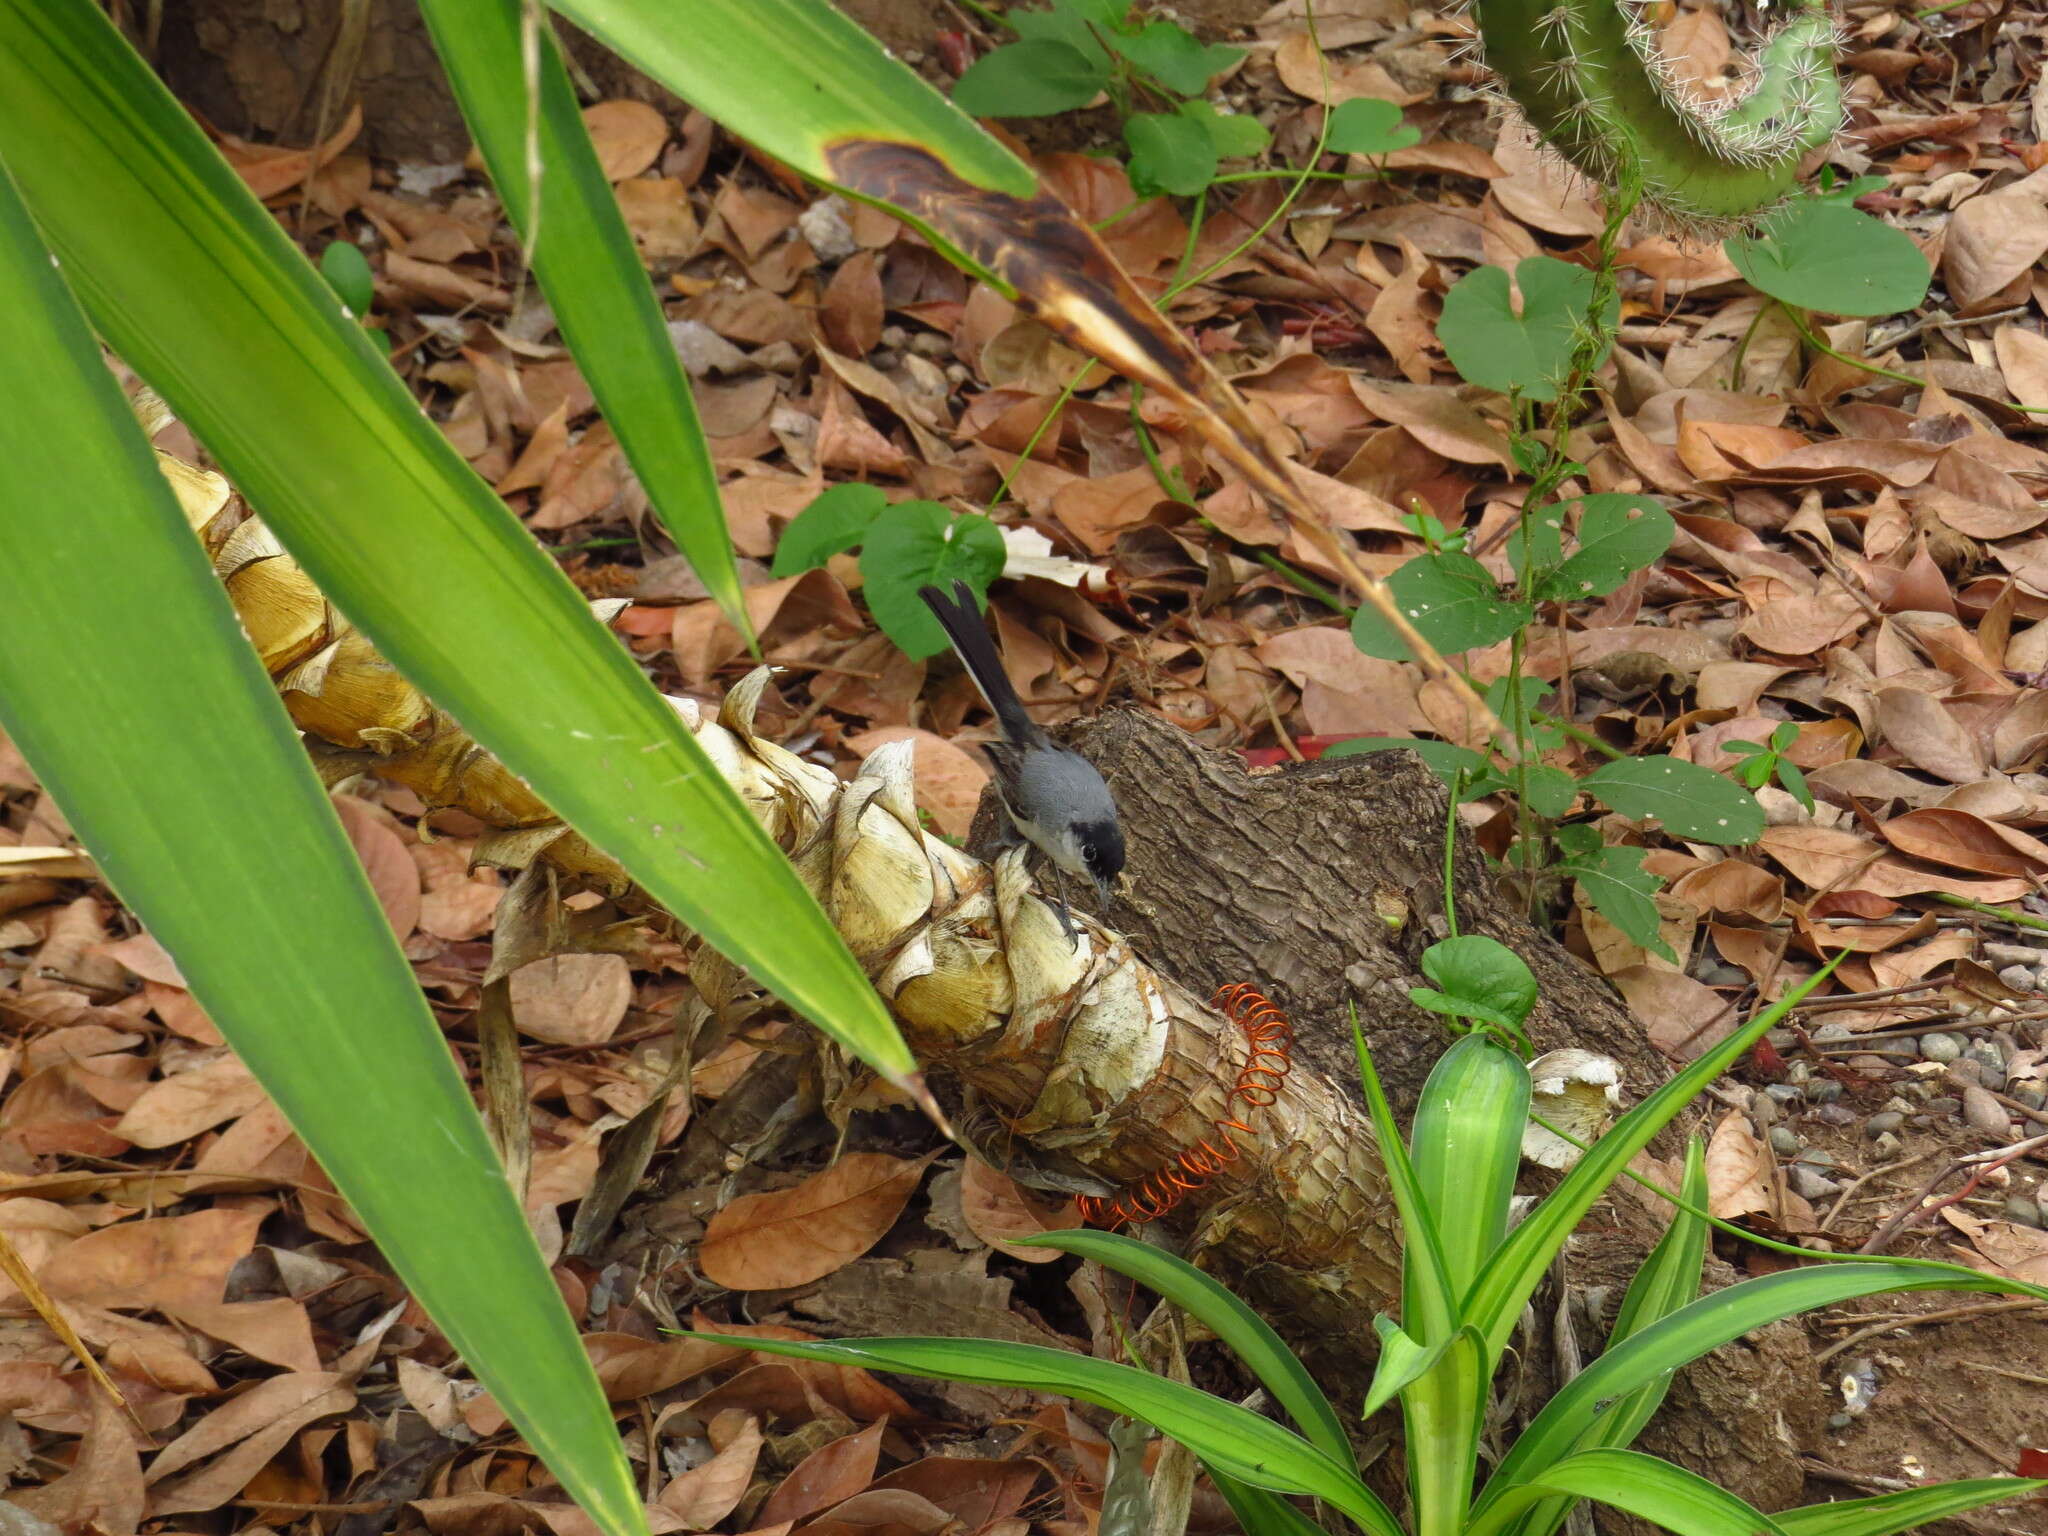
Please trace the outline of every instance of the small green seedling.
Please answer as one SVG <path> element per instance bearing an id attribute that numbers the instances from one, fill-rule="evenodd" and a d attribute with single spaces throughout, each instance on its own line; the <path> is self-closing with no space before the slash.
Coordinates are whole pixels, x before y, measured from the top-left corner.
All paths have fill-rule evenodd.
<path id="1" fill-rule="evenodd" d="M 1802 771 L 1784 755 L 1799 738 L 1800 726 L 1787 720 L 1774 728 L 1767 744 L 1737 739 L 1721 743 L 1724 750 L 1737 757 L 1736 779 L 1753 790 L 1759 789 L 1774 779 L 1811 814 L 1816 810 L 1816 803 Z"/>
<path id="2" fill-rule="evenodd" d="M 1421 969 L 1436 986 L 1410 988 L 1410 1000 L 1423 1009 L 1466 1021 L 1481 1031 L 1489 1031 L 1526 1057 L 1532 1050 L 1523 1024 L 1538 998 L 1538 985 L 1526 962 L 1498 941 L 1483 935 L 1463 935 L 1434 943 L 1422 954 Z"/>
<path id="3" fill-rule="evenodd" d="M 832 556 L 859 548 L 863 595 L 879 627 L 902 651 L 917 660 L 947 649 L 945 634 L 917 594 L 927 584 L 946 588 L 964 580 L 981 600 L 1006 563 L 1007 549 L 994 521 L 979 513 L 955 514 L 936 501 L 914 500 L 890 504 L 878 487 L 848 482 L 826 490 L 791 521 L 778 544 L 770 574 L 781 579 L 823 566 Z"/>

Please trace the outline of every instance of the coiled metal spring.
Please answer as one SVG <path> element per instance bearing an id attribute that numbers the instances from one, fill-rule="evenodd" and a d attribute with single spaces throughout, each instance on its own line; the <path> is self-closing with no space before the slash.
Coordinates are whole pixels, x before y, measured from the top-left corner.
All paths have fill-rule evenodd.
<path id="1" fill-rule="evenodd" d="M 1278 1008 L 1247 982 L 1219 988 L 1212 1003 L 1243 1030 L 1249 1046 L 1249 1056 L 1210 1134 L 1158 1170 L 1112 1197 L 1077 1196 L 1077 1206 L 1084 1221 L 1110 1229 L 1157 1220 L 1172 1212 L 1189 1195 L 1207 1186 L 1221 1170 L 1239 1160 L 1256 1133 L 1248 1117 L 1277 1101 L 1291 1062 L 1292 1028 Z"/>

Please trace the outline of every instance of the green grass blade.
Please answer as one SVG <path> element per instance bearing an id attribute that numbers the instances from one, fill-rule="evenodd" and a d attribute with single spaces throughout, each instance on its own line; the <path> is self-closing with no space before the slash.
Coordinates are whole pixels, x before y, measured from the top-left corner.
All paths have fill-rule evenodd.
<path id="1" fill-rule="evenodd" d="M 939 159 L 954 176 L 974 185 L 1028 199 L 1037 189 L 1031 170 L 917 74 L 888 54 L 877 41 L 825 0 L 693 0 L 684 25 L 670 0 L 551 0 L 556 9 L 643 71 L 766 151 L 817 181 L 834 182 L 826 151 L 848 140 L 881 140 L 915 145 Z"/>
<path id="2" fill-rule="evenodd" d="M 7 313 L 7 366 L 0 370 L 0 514 L 8 531 L 7 592 L 0 604 L 0 718 L 119 894 L 177 960 L 194 994 L 330 1174 L 399 1274 L 559 1479 L 607 1533 L 643 1531 L 641 1504 L 597 1380 L 432 1016 L 276 694 L 3 166 L 0 170 L 0 311 Z"/>
<path id="3" fill-rule="evenodd" d="M 1680 1194 L 1685 1205 L 1675 1209 L 1671 1223 L 1630 1284 L 1606 1342 L 1610 1349 L 1635 1333 L 1686 1306 L 1698 1297 L 1710 1226 L 1702 1212 L 1707 1196 L 1703 1141 L 1696 1136 L 1689 1141 Z M 1580 1441 L 1581 1449 L 1628 1448 L 1654 1416 L 1668 1392 L 1672 1377 L 1662 1374 L 1605 1411 Z M 1547 1499 L 1530 1510 L 1516 1526 L 1517 1536 L 1551 1536 L 1576 1501 L 1569 1497 Z"/>
<path id="4" fill-rule="evenodd" d="M 1412 1158 L 1421 1198 L 1436 1218 L 1449 1285 L 1454 1295 L 1464 1295 L 1506 1233 L 1528 1114 L 1531 1081 L 1523 1061 L 1488 1035 L 1475 1032 L 1466 1034 L 1439 1058 L 1421 1092 L 1411 1132 Z"/>
<path id="5" fill-rule="evenodd" d="M 1139 1369 L 1053 1348 L 980 1339 L 889 1337 L 832 1343 L 783 1341 L 725 1335 L 684 1335 L 768 1353 L 926 1377 L 1064 1394 L 1150 1423 L 1229 1475 L 1259 1488 L 1322 1498 L 1368 1526 L 1390 1517 L 1376 1497 L 1350 1472 L 1292 1431 L 1235 1404 Z"/>
<path id="6" fill-rule="evenodd" d="M 1483 1510 L 1510 1488 L 1542 1480 L 1550 1467 L 1571 1453 L 1613 1404 L 1642 1387 L 1754 1329 L 1788 1317 L 1863 1295 L 1926 1290 L 1974 1290 L 1998 1293 L 2032 1293 L 2034 1289 L 1987 1274 L 1964 1271 L 1941 1273 L 1917 1266 L 1873 1260 L 1792 1270 L 1741 1282 L 1692 1303 L 1607 1350 L 1549 1400 L 1498 1466 L 1479 1505 Z"/>
<path id="7" fill-rule="evenodd" d="M 1352 1032 L 1361 1081 L 1375 1129 L 1389 1188 L 1403 1227 L 1403 1281 L 1406 1331 L 1420 1344 L 1429 1348 L 1450 1339 L 1462 1324 L 1449 1280 L 1435 1214 L 1424 1196 L 1361 1029 L 1354 1004 L 1351 1016 Z"/>
<path id="8" fill-rule="evenodd" d="M 1541 1486 L 1544 1491 L 1589 1498 L 1635 1515 L 1681 1536 L 1753 1536 L 1762 1531 L 1784 1536 L 1784 1530 L 1774 1519 L 1717 1484 L 1666 1461 L 1632 1451 L 1610 1449 L 1591 1451 L 1561 1461 L 1544 1473 Z M 1502 1528 L 1497 1518 L 1476 1520 L 1467 1536 L 1491 1536 Z"/>
<path id="9" fill-rule="evenodd" d="M 421 10 L 464 113 L 565 339 L 659 518 L 740 633 L 750 634 L 714 469 L 690 389 L 649 280 L 587 131 L 549 26 L 538 26 L 537 97 L 530 97 L 523 62 L 521 0 L 421 0 Z M 537 188 L 527 160 L 530 108 L 539 162 Z"/>
<path id="10" fill-rule="evenodd" d="M 1956 1481 L 1876 1496 L 1807 1506 L 1779 1513 L 1775 1519 L 1788 1536 L 1887 1536 L 1946 1519 L 1995 1502 L 2048 1490 L 2048 1480 L 1996 1477 Z"/>
<path id="11" fill-rule="evenodd" d="M 836 1039 L 894 1078 L 916 1066 L 881 1002 L 816 902 L 624 648 L 594 622 L 582 597 L 447 443 L 315 272 L 93 4 L 0 0 L 0 153 L 24 148 L 18 174 L 26 202 L 99 330 L 184 418 L 315 581 L 389 659 L 667 907 Z"/>
<path id="12" fill-rule="evenodd" d="M 1242 1482 L 1205 1462 L 1204 1469 L 1237 1517 L 1246 1536 L 1328 1536 L 1323 1529 L 1280 1495 Z M 1404 1536 L 1389 1512 L 1389 1523 L 1384 1526 L 1367 1526 L 1371 1536 Z"/>
<path id="13" fill-rule="evenodd" d="M 1810 978 L 1703 1055 L 1625 1115 L 1586 1152 L 1558 1186 L 1508 1235 L 1466 1295 L 1464 1316 L 1486 1336 L 1489 1362 L 1497 1364 L 1523 1307 L 1571 1231 L 1634 1157 L 1677 1113 L 1827 977 L 1848 951 L 1842 951 Z"/>
<path id="14" fill-rule="evenodd" d="M 1025 1246 L 1049 1247 L 1093 1260 L 1144 1285 L 1190 1313 L 1236 1353 L 1312 1443 L 1342 1466 L 1354 1466 L 1354 1450 L 1334 1407 L 1293 1352 L 1251 1308 L 1213 1277 L 1159 1248 L 1121 1234 L 1077 1228 L 1038 1234 L 1018 1241 Z"/>

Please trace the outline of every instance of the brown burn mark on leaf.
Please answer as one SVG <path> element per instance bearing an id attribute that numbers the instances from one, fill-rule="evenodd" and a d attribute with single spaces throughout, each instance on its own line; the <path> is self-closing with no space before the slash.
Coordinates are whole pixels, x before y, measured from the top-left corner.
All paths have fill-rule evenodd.
<path id="1" fill-rule="evenodd" d="M 1409 647 L 1425 674 L 1450 686 L 1474 719 L 1498 736 L 1500 724 L 1426 641 L 1321 516 L 1252 421 L 1243 401 L 1189 340 L 1136 289 L 1094 232 L 1050 192 L 1023 198 L 966 182 L 921 146 L 883 140 L 847 139 L 828 145 L 822 153 L 834 182 L 858 195 L 899 210 L 1010 289 L 1022 310 L 1069 343 L 1183 407 L 1272 507 L 1330 557 Z"/>

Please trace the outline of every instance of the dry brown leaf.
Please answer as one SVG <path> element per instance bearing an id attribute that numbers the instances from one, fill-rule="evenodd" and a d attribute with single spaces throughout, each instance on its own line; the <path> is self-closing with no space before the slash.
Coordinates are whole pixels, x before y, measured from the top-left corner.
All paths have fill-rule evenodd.
<path id="1" fill-rule="evenodd" d="M 1952 930 L 1941 933 L 1924 943 L 1907 948 L 1890 949 L 1872 956 L 1869 962 L 1873 976 L 1880 988 L 1898 987 L 1920 980 L 1940 967 L 1969 956 L 1976 947 L 1976 937 L 1967 931 Z"/>
<path id="2" fill-rule="evenodd" d="M 885 1419 L 823 1446 L 806 1457 L 789 1474 L 757 1512 L 756 1519 L 763 1523 L 800 1519 L 842 1501 L 863 1490 L 873 1479 L 879 1457 L 882 1434 L 887 1427 Z"/>
<path id="3" fill-rule="evenodd" d="M 1361 402 L 1377 419 L 1406 428 L 1423 446 L 1457 463 L 1495 464 L 1514 472 L 1505 435 L 1447 386 L 1405 386 L 1393 383 L 1379 383 L 1354 375 L 1350 384 Z"/>
<path id="4" fill-rule="evenodd" d="M 827 1275 L 866 1252 L 885 1235 L 911 1197 L 931 1159 L 905 1160 L 878 1153 L 851 1153 L 790 1189 L 739 1197 L 716 1214 L 708 1224 L 698 1252 L 699 1266 L 714 1283 L 741 1290 L 772 1289 L 804 1284 Z"/>
<path id="5" fill-rule="evenodd" d="M 1885 743 L 1913 766 L 1956 785 L 1982 780 L 1989 768 L 1982 746 L 1942 702 L 1914 688 L 1890 687 L 1876 691 L 1877 718 Z"/>
<path id="6" fill-rule="evenodd" d="M 737 1506 L 749 1489 L 764 1441 L 758 1419 L 749 1414 L 740 1429 L 710 1460 L 671 1479 L 654 1502 L 682 1520 L 687 1530 L 710 1531 Z"/>
<path id="7" fill-rule="evenodd" d="M 969 1157 L 963 1166 L 959 1188 L 962 1213 L 966 1225 L 976 1238 L 1023 1262 L 1044 1263 L 1061 1257 L 1057 1249 L 1015 1246 L 1011 1240 L 1047 1231 L 1074 1228 L 1082 1223 L 1073 1201 L 1039 1198 L 978 1158 Z"/>
<path id="8" fill-rule="evenodd" d="M 2048 171 L 2037 171 L 2020 181 L 1963 203 L 1950 218 L 1943 245 L 1942 270 L 1952 299 L 1965 310 L 1997 295 L 2048 252 Z"/>
<path id="9" fill-rule="evenodd" d="M 1704 913 L 1744 915 L 1765 923 L 1776 922 L 1783 912 L 1784 880 L 1755 865 L 1736 858 L 1725 858 L 1681 877 L 1671 887 L 1671 893 Z"/>
<path id="10" fill-rule="evenodd" d="M 1595 189 L 1559 157 L 1538 144 L 1525 123 L 1513 116 L 1501 128 L 1493 158 L 1507 174 L 1489 185 L 1489 195 L 1518 220 L 1549 233 L 1577 237 L 1597 236 L 1604 228 L 1604 217 L 1594 202 Z"/>
<path id="11" fill-rule="evenodd" d="M 229 1271 L 250 1248 L 271 1204 L 266 1201 L 238 1209 L 219 1207 L 184 1216 L 148 1218 L 117 1223 L 81 1237 L 54 1255 L 38 1274 L 53 1298 L 124 1308 L 174 1308 L 185 1304 L 208 1306 L 221 1301 Z"/>
<path id="12" fill-rule="evenodd" d="M 356 1405 L 356 1395 L 343 1377 L 334 1373 L 300 1373 L 268 1378 L 214 1411 L 161 1450 L 147 1469 L 151 1518 L 216 1509 L 236 1496 L 302 1428 L 321 1418 L 348 1411 Z"/>
<path id="13" fill-rule="evenodd" d="M 649 261 L 676 261 L 690 258 L 698 247 L 701 231 L 687 193 L 680 182 L 671 178 L 641 178 L 620 181 L 615 190 L 625 222 L 643 258 Z"/>
<path id="14" fill-rule="evenodd" d="M 149 1087 L 116 1123 L 115 1132 L 138 1147 L 155 1149 L 174 1145 L 224 1122 L 238 1118 L 265 1102 L 266 1095 L 247 1068 L 223 1047 L 218 1057 L 167 1077 Z"/>
<path id="15" fill-rule="evenodd" d="M 1854 635 L 1868 620 L 1868 614 L 1854 596 L 1832 585 L 1817 594 L 1785 595 L 1766 602 L 1746 619 L 1738 632 L 1760 650 L 1783 656 L 1813 655 Z"/>
<path id="16" fill-rule="evenodd" d="M 1047 1471 L 1039 1462 L 1022 1459 L 999 1461 L 970 1456 L 929 1456 L 877 1479 L 876 1489 L 901 1489 L 914 1492 L 952 1514 L 970 1531 L 986 1532 L 992 1523 L 1008 1519 L 1024 1507 Z"/>
<path id="17" fill-rule="evenodd" d="M 1758 847 L 1808 886 L 1818 889 L 1865 888 L 1861 878 L 1882 854 L 1882 848 L 1857 833 L 1816 826 L 1768 827 L 1758 839 Z"/>
<path id="18" fill-rule="evenodd" d="M 1709 1213 L 1723 1220 L 1735 1220 L 1750 1214 L 1774 1214 L 1771 1161 L 1743 1111 L 1731 1109 L 1717 1122 L 1705 1154 Z"/>
<path id="19" fill-rule="evenodd" d="M 16 1487 L 8 1492 L 6 1502 L 22 1514 L 23 1536 L 32 1536 L 32 1522 L 50 1522 L 42 1527 L 119 1536 L 140 1530 L 145 1511 L 145 1491 L 133 1428 L 126 1414 L 102 1392 L 91 1389 L 92 1417 L 68 1471 L 38 1486 Z"/>
<path id="20" fill-rule="evenodd" d="M 2001 1220 L 1984 1220 L 1952 1205 L 1941 1208 L 1941 1217 L 1968 1237 L 1970 1248 L 1951 1245 L 1966 1264 L 2037 1285 L 2048 1284 L 2048 1232 Z"/>
<path id="21" fill-rule="evenodd" d="M 595 1045 L 609 1039 L 623 1018 L 632 998 L 631 968 L 622 956 L 610 954 L 562 954 L 535 961 L 514 971 L 510 979 L 511 1007 L 520 1033 L 561 1045 Z"/>
<path id="22" fill-rule="evenodd" d="M 1320 624 L 1269 636 L 1254 650 L 1258 660 L 1284 675 L 1302 691 L 1302 711 L 1310 734 L 1411 736 L 1432 728 L 1416 697 L 1417 673 L 1405 664 L 1364 656 L 1341 628 Z"/>
<path id="23" fill-rule="evenodd" d="M 2035 331 L 2006 321 L 1995 328 L 1993 340 L 1996 356 L 2008 386 L 2021 404 L 2048 409 L 2048 338 Z"/>
<path id="24" fill-rule="evenodd" d="M 253 144 L 234 135 L 219 135 L 219 150 L 259 200 L 267 200 L 295 187 L 311 173 L 329 164 L 362 131 L 362 106 L 353 105 L 341 126 L 326 141 L 312 148 L 291 149 L 280 146 Z"/>
<path id="25" fill-rule="evenodd" d="M 653 165 L 668 138 L 668 125 L 660 111 L 648 103 L 623 98 L 599 102 L 584 110 L 583 117 L 604 174 L 608 180 L 616 183 L 641 174 Z"/>
<path id="26" fill-rule="evenodd" d="M 2048 872 L 2048 847 L 2035 839 L 1962 810 L 1947 808 L 1929 808 L 1910 811 L 1884 823 L 1880 830 L 1886 840 L 1905 854 L 1982 874 L 2025 876 Z"/>
<path id="27" fill-rule="evenodd" d="M 1344 63 L 1320 53 L 1306 31 L 1289 35 L 1274 52 L 1274 64 L 1283 84 L 1290 90 L 1311 101 L 1334 105 L 1357 97 L 1373 97 L 1405 106 L 1427 99 L 1433 91 L 1405 91 L 1382 66 L 1368 58 Z"/>
<path id="28" fill-rule="evenodd" d="M 419 873 L 404 844 L 388 823 L 388 814 L 351 794 L 336 794 L 331 801 L 366 871 L 376 896 L 400 941 L 407 939 L 417 927 L 421 894 Z"/>
<path id="29" fill-rule="evenodd" d="M 1719 993 L 1693 977 L 1667 969 L 1643 965 L 1623 968 L 1608 974 L 1654 1045 L 1675 1060 L 1692 1060 L 1733 1030 L 1736 1020 L 1734 1008 Z"/>

